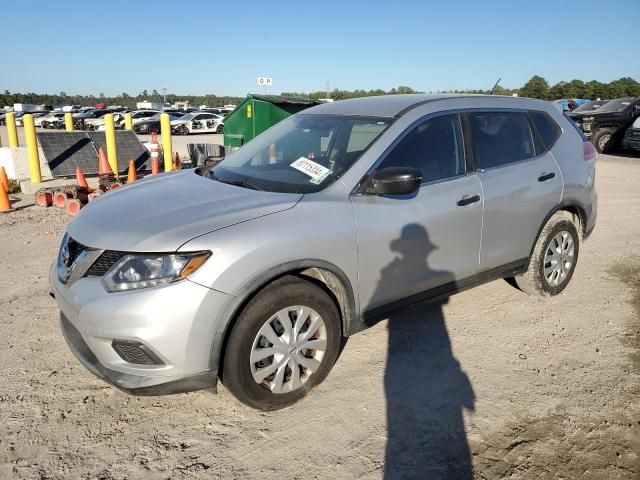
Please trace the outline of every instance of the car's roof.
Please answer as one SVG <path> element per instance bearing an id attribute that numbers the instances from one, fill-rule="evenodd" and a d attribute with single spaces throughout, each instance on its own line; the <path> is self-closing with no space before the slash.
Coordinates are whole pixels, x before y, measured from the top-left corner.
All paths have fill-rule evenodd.
<path id="1" fill-rule="evenodd" d="M 355 115 L 385 117 L 397 117 L 417 106 L 435 101 L 450 100 L 465 98 L 481 98 L 487 100 L 500 99 L 500 106 L 504 107 L 504 101 L 513 102 L 513 108 L 526 108 L 532 102 L 539 102 L 532 99 L 520 97 L 511 97 L 491 95 L 451 94 L 401 94 L 399 95 L 391 95 L 363 97 L 326 103 L 306 109 L 301 113 L 308 114 L 322 114 Z"/>

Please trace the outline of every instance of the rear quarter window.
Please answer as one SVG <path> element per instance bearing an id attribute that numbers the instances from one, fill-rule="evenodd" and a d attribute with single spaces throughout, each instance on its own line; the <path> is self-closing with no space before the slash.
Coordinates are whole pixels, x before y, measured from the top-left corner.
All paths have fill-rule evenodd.
<path id="1" fill-rule="evenodd" d="M 542 145 L 545 151 L 550 149 L 556 141 L 562 131 L 554 120 L 545 112 L 533 111 L 529 111 L 529 115 L 542 143 Z"/>

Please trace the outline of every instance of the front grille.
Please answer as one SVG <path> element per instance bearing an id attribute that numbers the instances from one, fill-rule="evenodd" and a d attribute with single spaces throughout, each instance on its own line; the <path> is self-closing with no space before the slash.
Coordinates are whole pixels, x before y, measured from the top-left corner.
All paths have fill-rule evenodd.
<path id="1" fill-rule="evenodd" d="M 115 340 L 111 343 L 113 348 L 122 359 L 129 363 L 145 365 L 161 365 L 164 363 L 144 345 L 139 342 L 123 340 Z"/>
<path id="2" fill-rule="evenodd" d="M 105 250 L 100 256 L 92 265 L 86 273 L 85 276 L 101 276 L 105 274 L 113 265 L 126 255 L 126 252 L 115 251 Z"/>

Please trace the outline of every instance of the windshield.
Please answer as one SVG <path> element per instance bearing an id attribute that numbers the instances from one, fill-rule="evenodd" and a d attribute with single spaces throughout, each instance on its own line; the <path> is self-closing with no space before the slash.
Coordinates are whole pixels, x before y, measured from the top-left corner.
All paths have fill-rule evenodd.
<path id="1" fill-rule="evenodd" d="M 607 103 L 607 101 L 590 101 L 588 102 L 583 104 L 574 110 L 574 112 L 593 111 L 597 109 L 601 106 Z"/>
<path id="2" fill-rule="evenodd" d="M 193 119 L 193 117 L 196 115 L 193 113 L 189 113 L 184 115 L 180 117 L 179 116 L 179 120 L 183 120 L 187 121 Z"/>
<path id="3" fill-rule="evenodd" d="M 299 114 L 290 117 L 263 133 L 241 148 L 230 155 L 206 175 L 212 179 L 249 188 L 284 193 L 310 193 L 320 191 L 345 173 L 389 125 L 391 120 L 386 118 L 358 117 L 327 115 L 309 115 Z"/>
<path id="4" fill-rule="evenodd" d="M 605 112 L 619 112 L 624 110 L 636 100 L 635 98 L 631 97 L 627 97 L 623 98 L 612 100 L 596 110 L 598 113 Z"/>

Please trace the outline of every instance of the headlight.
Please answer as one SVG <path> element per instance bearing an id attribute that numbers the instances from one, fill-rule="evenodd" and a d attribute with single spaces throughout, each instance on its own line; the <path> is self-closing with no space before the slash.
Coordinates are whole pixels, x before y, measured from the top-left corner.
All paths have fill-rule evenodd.
<path id="1" fill-rule="evenodd" d="M 197 270 L 210 256 L 211 252 L 198 252 L 194 253 L 174 254 L 127 254 L 116 263 L 103 277 L 103 284 L 107 291 L 114 292 L 145 288 L 166 284 L 181 280 Z"/>

